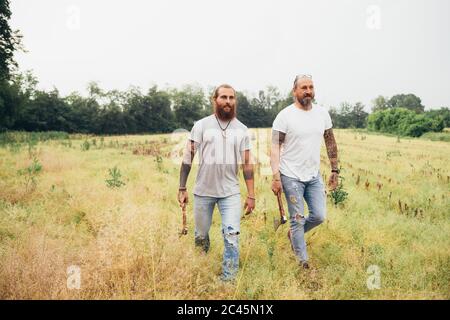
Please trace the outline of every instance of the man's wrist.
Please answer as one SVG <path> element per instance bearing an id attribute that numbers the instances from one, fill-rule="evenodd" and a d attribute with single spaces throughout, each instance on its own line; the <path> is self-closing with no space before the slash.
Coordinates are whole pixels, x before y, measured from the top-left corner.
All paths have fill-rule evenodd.
<path id="1" fill-rule="evenodd" d="M 340 172 L 341 171 L 337 168 L 332 168 L 331 172 L 334 173 L 335 173 L 339 174 Z"/>
<path id="2" fill-rule="evenodd" d="M 274 181 L 279 181 L 281 180 L 280 173 L 281 172 L 276 172 L 278 173 L 273 174 L 272 179 Z"/>
<path id="3" fill-rule="evenodd" d="M 185 191 L 188 189 L 185 187 L 179 187 L 179 191 Z"/>
<path id="4" fill-rule="evenodd" d="M 247 195 L 247 198 L 254 200 L 256 200 L 256 197 L 253 195 Z"/>

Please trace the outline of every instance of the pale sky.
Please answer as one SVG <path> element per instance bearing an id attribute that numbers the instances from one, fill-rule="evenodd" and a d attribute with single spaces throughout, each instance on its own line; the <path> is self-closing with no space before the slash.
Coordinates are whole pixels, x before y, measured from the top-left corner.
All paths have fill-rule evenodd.
<path id="1" fill-rule="evenodd" d="M 195 83 L 205 88 L 228 82 L 238 90 L 253 94 L 269 85 L 277 86 L 283 94 L 289 91 L 296 74 L 311 74 L 315 82 L 317 102 L 327 107 L 336 106 L 342 102 L 363 102 L 369 111 L 372 101 L 377 95 L 391 96 L 398 93 L 413 93 L 419 96 L 427 109 L 443 106 L 450 107 L 450 0 L 260 0 L 256 1 L 178 0 L 131 0 L 127 1 L 97 0 L 11 0 L 12 19 L 11 26 L 22 31 L 27 52 L 15 55 L 21 70 L 32 69 L 40 82 L 39 88 L 49 90 L 55 85 L 63 96 L 75 90 L 85 95 L 88 82 L 97 80 L 102 88 L 126 90 L 131 85 L 139 86 L 146 91 L 153 83 L 163 88 Z"/>

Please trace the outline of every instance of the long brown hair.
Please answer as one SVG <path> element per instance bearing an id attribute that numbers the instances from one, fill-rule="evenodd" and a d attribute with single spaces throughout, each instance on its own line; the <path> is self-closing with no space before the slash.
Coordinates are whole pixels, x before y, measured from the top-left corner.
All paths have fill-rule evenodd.
<path id="1" fill-rule="evenodd" d="M 232 116 L 236 117 L 237 113 L 237 109 L 238 103 L 236 95 L 236 91 L 231 85 L 227 84 L 222 84 L 215 88 L 215 89 L 211 98 L 214 114 L 216 112 L 214 103 L 215 101 L 218 97 L 218 95 L 220 88 L 223 88 L 232 89 L 235 95 L 235 100 L 234 115 Z"/>
<path id="2" fill-rule="evenodd" d="M 222 84 L 220 85 L 215 89 L 211 98 L 212 100 L 216 100 L 218 96 L 219 89 L 222 88 L 232 89 L 234 92 L 236 96 L 236 92 L 235 90 L 231 85 L 227 84 Z"/>

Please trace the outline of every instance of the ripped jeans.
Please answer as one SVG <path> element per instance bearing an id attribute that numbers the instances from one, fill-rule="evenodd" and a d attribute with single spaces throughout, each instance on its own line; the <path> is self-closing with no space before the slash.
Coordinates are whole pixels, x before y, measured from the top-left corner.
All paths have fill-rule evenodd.
<path id="1" fill-rule="evenodd" d="M 309 181 L 305 182 L 287 176 L 281 175 L 281 180 L 286 199 L 288 206 L 290 224 L 291 242 L 294 252 L 300 262 L 307 262 L 308 260 L 305 237 L 305 233 L 319 225 L 325 220 L 326 214 L 326 202 L 325 191 L 323 181 L 319 171 L 317 175 Z M 305 218 L 304 209 L 304 199 L 308 206 L 309 215 Z"/>
<path id="2" fill-rule="evenodd" d="M 240 194 L 237 194 L 222 198 L 194 195 L 194 209 L 195 231 L 195 242 L 196 246 L 200 246 L 206 253 L 209 249 L 210 244 L 209 235 L 209 231 L 211 226 L 213 210 L 217 202 L 222 221 L 222 231 L 224 242 L 224 247 L 222 269 L 222 279 L 227 280 L 231 280 L 237 275 L 239 264 L 239 238 L 240 228 L 241 206 L 241 199 Z"/>

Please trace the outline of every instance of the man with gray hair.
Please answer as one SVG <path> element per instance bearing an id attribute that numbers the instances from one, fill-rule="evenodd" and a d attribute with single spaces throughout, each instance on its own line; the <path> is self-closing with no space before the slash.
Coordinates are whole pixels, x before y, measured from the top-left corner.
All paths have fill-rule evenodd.
<path id="1" fill-rule="evenodd" d="M 333 132 L 331 119 L 327 110 L 321 106 L 312 104 L 315 96 L 313 81 L 311 75 L 299 75 L 295 78 L 293 90 L 294 103 L 280 111 L 273 123 L 272 133 L 271 164 L 273 175 L 272 190 L 276 195 L 284 191 L 288 206 L 290 225 L 288 234 L 291 246 L 301 266 L 305 269 L 309 269 L 308 257 L 306 248 L 305 233 L 322 223 L 326 216 L 326 199 L 324 186 L 320 172 L 320 152 L 322 136 L 324 139 L 331 166 L 331 173 L 328 185 L 332 191 L 337 187 L 339 170 L 338 165 L 337 147 Z M 304 199 L 308 206 L 309 215 L 305 218 L 304 209 Z"/>
<path id="2" fill-rule="evenodd" d="M 224 242 L 224 248 L 221 280 L 226 281 L 234 280 L 238 272 L 239 260 L 239 243 L 241 208 L 241 199 L 238 175 L 240 163 L 242 166 L 244 178 L 248 192 L 244 207 L 247 215 L 255 209 L 254 177 L 253 168 L 250 157 L 250 141 L 247 127 L 236 118 L 236 110 L 237 104 L 235 91 L 231 86 L 224 84 L 216 88 L 211 99 L 215 113 L 196 122 L 192 128 L 180 171 L 180 180 L 178 198 L 180 206 L 184 208 L 188 202 L 188 195 L 186 187 L 187 180 L 195 154 L 198 149 L 199 157 L 199 167 L 195 186 L 193 191 L 194 197 L 195 244 L 208 253 L 210 244 L 209 235 L 214 207 L 217 203 L 222 219 L 222 231 Z"/>

